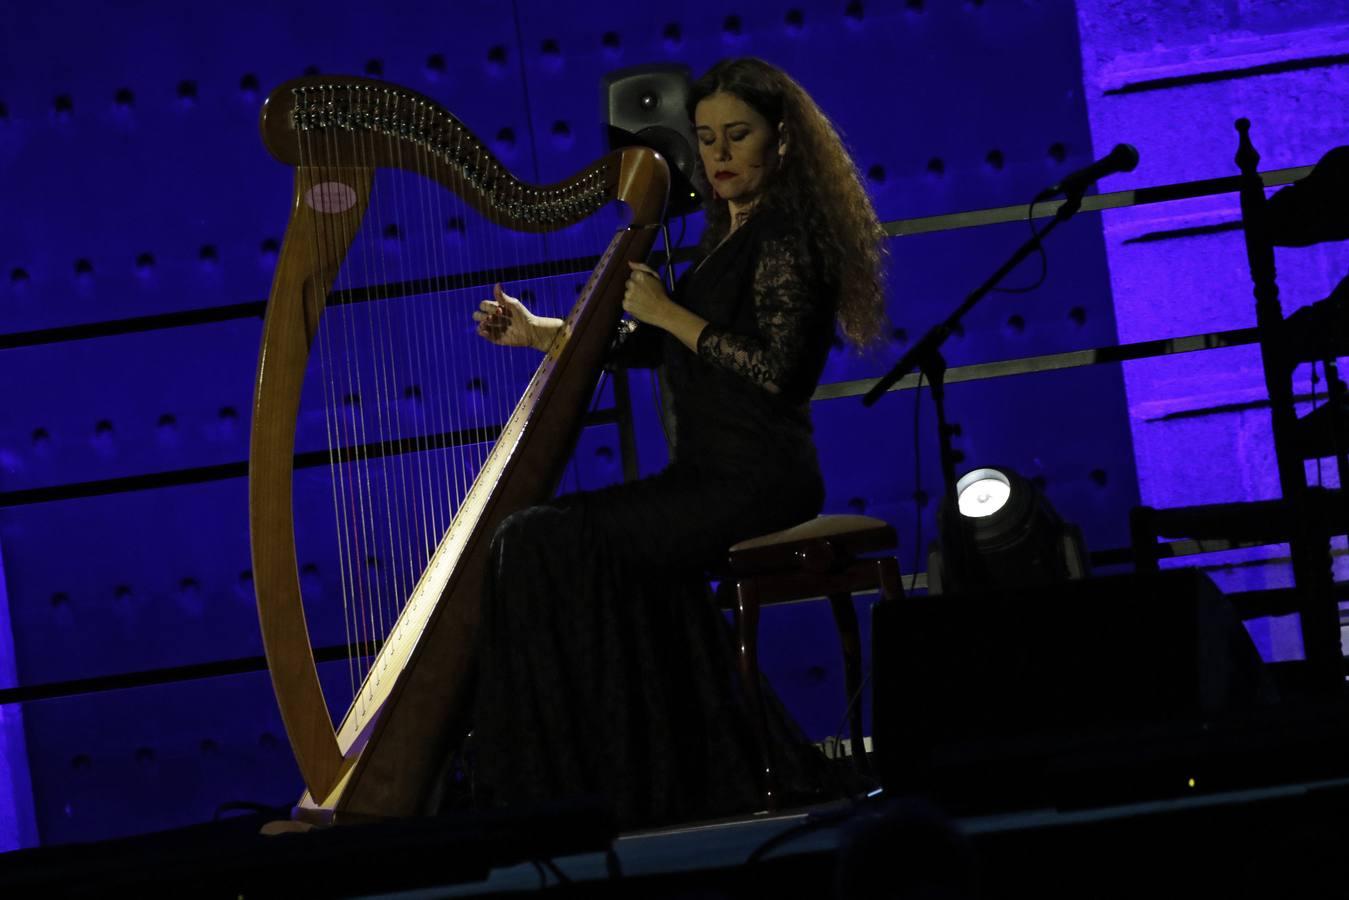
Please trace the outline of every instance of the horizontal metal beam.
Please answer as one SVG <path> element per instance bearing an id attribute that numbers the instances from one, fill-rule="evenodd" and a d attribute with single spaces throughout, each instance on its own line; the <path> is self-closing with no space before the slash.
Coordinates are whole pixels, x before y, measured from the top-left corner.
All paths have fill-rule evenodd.
<path id="1" fill-rule="evenodd" d="M 0 508 L 93 497 L 144 490 L 189 485 L 245 477 L 248 471 L 247 461 L 229 463 L 27 489 L 0 493 Z M 494 441 L 502 426 L 492 425 L 455 431 L 329 450 L 311 451 L 295 455 L 294 466 L 297 470 L 353 461 L 373 459 Z M 584 427 L 618 422 L 618 411 L 611 408 L 591 412 L 581 421 Z"/>
<path id="2" fill-rule="evenodd" d="M 55 682 L 38 685 L 0 689 L 0 705 L 30 702 L 196 680 L 234 675 L 267 670 L 266 658 L 261 655 L 234 659 Z M 314 651 L 315 661 L 321 663 L 374 656 L 378 648 L 371 644 L 320 647 Z"/>
<path id="3" fill-rule="evenodd" d="M 265 311 L 265 300 L 0 335 L 0 350 L 261 317 Z M 334 293 L 331 303 L 341 304 L 476 287 L 488 287 L 497 282 L 510 282 L 574 274 L 592 270 L 600 257 L 584 257 L 451 275 Z M 1121 208 L 1239 191 L 1239 175 L 1086 196 L 1080 208 L 1085 211 Z M 887 235 L 894 237 L 960 229 L 1026 219 L 1027 204 L 891 221 L 882 225 Z M 1267 188 L 1291 183 L 1311 173 L 1311 165 L 1268 171 L 1260 175 Z M 1034 219 L 1054 216 L 1063 201 L 1050 201 L 1035 205 Z M 672 257 L 675 263 L 687 262 L 695 256 L 695 248 L 677 250 Z M 665 265 L 664 254 L 656 253 L 651 260 L 656 265 Z"/>
<path id="4" fill-rule="evenodd" d="M 1080 211 L 1099 211 L 1239 192 L 1241 175 L 1233 175 L 1219 178 L 1207 179 L 1085 196 L 1080 207 Z M 883 224 L 887 234 L 894 237 L 953 230 L 1008 222 L 1023 221 L 1027 218 L 1028 204 L 1023 204 L 895 221 Z M 1285 185 L 1301 179 L 1311 172 L 1313 166 L 1301 166 L 1263 172 L 1260 176 L 1266 187 Z M 1064 201 L 1056 200 L 1035 204 L 1033 219 L 1048 218 L 1056 214 Z"/>
<path id="5" fill-rule="evenodd" d="M 1083 350 L 952 367 L 945 372 L 945 383 L 950 384 L 1160 357 L 1184 353 L 1254 344 L 1258 342 L 1258 330 L 1253 327 L 1189 336 L 1131 343 Z M 865 395 L 880 379 L 862 379 L 821 385 L 812 397 L 813 401 L 837 399 Z M 890 392 L 916 389 L 919 385 L 920 373 L 910 373 L 889 388 Z"/>

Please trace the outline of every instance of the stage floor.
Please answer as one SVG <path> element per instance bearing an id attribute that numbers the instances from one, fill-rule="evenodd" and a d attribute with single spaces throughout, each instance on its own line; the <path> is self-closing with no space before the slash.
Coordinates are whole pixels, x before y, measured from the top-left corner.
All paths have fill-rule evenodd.
<path id="1" fill-rule="evenodd" d="M 1069 811 L 1043 809 L 950 819 L 950 823 L 974 847 L 984 883 L 983 896 L 1017 895 L 1022 889 L 1046 895 L 1072 894 L 1075 870 L 1100 867 L 1094 888 L 1077 882 L 1086 897 L 1134 891 L 1140 882 L 1210 885 L 1266 883 L 1288 889 L 1312 877 L 1319 886 L 1323 871 L 1341 869 L 1341 848 L 1345 827 L 1326 813 L 1349 814 L 1349 778 Z M 854 804 L 838 803 L 805 809 L 625 834 L 613 846 L 625 882 L 612 883 L 606 854 L 594 853 L 554 858 L 555 871 L 528 863 L 494 869 L 485 881 L 371 896 L 384 898 L 489 897 L 563 885 L 559 873 L 581 894 L 588 887 L 607 896 L 624 896 L 620 886 L 635 878 L 653 884 L 663 877 L 684 882 L 690 896 L 754 896 L 741 890 L 749 866 L 761 866 L 764 888 L 806 874 L 796 885 L 803 891 L 781 896 L 829 896 L 830 873 L 846 834 L 846 822 L 835 821 Z M 748 862 L 757 850 L 792 831 L 800 832 L 755 863 Z M 1311 829 L 1326 839 L 1324 855 L 1299 838 Z M 854 806 L 861 816 L 879 811 L 882 796 Z M 688 877 L 703 872 L 705 894 L 696 891 Z M 783 870 L 774 863 L 792 859 L 804 865 Z M 1181 858 L 1155 850 L 1162 845 L 1176 848 Z M 1253 861 L 1263 862 L 1257 874 L 1243 869 Z M 1056 858 L 1075 846 L 1076 860 Z M 1227 859 L 1224 871 L 1203 871 Z M 894 847 L 898 867 L 905 848 Z"/>

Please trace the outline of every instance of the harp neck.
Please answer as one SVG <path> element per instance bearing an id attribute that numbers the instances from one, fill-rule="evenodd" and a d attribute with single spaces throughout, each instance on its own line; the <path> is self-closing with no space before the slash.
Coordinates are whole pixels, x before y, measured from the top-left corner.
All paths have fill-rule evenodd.
<path id="1" fill-rule="evenodd" d="M 631 147 L 611 152 L 564 181 L 537 185 L 516 178 L 461 121 L 434 101 L 414 91 L 370 79 L 340 76 L 311 76 L 285 83 L 270 94 L 261 112 L 260 129 L 264 143 L 275 159 L 293 166 L 353 166 L 396 168 L 416 172 L 453 190 L 492 222 L 523 232 L 550 232 L 580 221 L 615 199 L 629 206 L 634 226 L 658 224 L 668 196 L 669 178 L 666 162 L 650 149 Z"/>

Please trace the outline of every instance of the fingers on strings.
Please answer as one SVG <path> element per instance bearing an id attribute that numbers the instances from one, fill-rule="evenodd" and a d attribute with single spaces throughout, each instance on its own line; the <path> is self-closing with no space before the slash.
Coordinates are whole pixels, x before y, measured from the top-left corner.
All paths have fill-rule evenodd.
<path id="1" fill-rule="evenodd" d="M 477 330 L 479 335 L 490 337 L 498 336 L 508 330 L 512 323 L 511 311 L 504 304 L 491 300 L 480 301 L 479 309 L 473 313 L 473 318 L 477 325 Z"/>

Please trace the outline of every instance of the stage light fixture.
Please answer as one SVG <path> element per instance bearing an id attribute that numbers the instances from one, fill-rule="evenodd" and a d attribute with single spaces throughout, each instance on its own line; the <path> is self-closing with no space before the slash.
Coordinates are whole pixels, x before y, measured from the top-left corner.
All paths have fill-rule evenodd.
<path id="1" fill-rule="evenodd" d="M 939 514 L 940 541 L 929 555 L 929 593 L 946 593 L 993 588 L 1035 586 L 1084 577 L 1087 573 L 1086 555 L 1079 527 L 1064 522 L 1038 488 L 1012 470 L 1004 467 L 981 467 L 968 472 L 957 481 L 954 509 L 948 501 Z"/>

